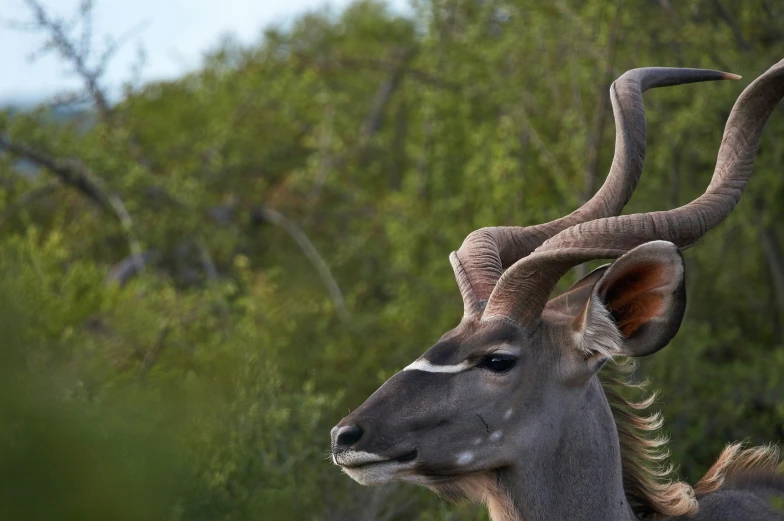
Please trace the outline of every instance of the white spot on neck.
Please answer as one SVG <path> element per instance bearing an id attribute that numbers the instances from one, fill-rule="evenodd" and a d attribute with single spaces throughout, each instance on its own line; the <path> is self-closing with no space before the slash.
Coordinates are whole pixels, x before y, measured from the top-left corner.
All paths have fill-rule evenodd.
<path id="1" fill-rule="evenodd" d="M 482 440 L 482 438 L 477 438 L 473 440 L 473 445 L 477 446 L 481 444 Z"/>
<path id="2" fill-rule="evenodd" d="M 503 417 L 505 421 L 506 420 L 510 419 L 513 413 L 513 412 L 512 408 L 508 408 Z"/>
<path id="3" fill-rule="evenodd" d="M 403 369 L 403 371 L 416 370 L 433 373 L 457 373 L 465 371 L 471 368 L 471 364 L 465 361 L 460 364 L 452 365 L 439 365 L 433 364 L 425 359 L 419 359 Z"/>
<path id="4" fill-rule="evenodd" d="M 473 453 L 469 451 L 465 452 L 463 452 L 459 454 L 457 461 L 458 466 L 459 465 L 466 465 L 473 461 L 474 457 Z"/>
<path id="5" fill-rule="evenodd" d="M 503 432 L 499 430 L 500 431 L 494 431 L 490 436 L 490 440 L 494 442 L 496 442 L 500 441 L 503 435 Z"/>

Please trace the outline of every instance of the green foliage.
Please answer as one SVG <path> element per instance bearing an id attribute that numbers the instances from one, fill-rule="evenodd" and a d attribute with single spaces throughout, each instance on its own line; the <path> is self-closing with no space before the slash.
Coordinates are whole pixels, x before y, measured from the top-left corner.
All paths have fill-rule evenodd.
<path id="1" fill-rule="evenodd" d="M 3 505 L 10 505 L 19 519 L 48 519 L 56 515 L 72 519 L 151 519 L 155 518 L 208 519 L 258 519 L 261 512 L 278 512 L 283 517 L 302 518 L 312 511 L 319 495 L 318 480 L 298 484 L 297 470 L 324 458 L 319 442 L 331 419 L 323 415 L 334 408 L 340 392 L 330 398 L 315 391 L 311 382 L 284 384 L 265 347 L 273 340 L 263 322 L 274 318 L 255 307 L 267 290 L 259 286 L 253 298 L 216 298 L 211 292 L 178 290 L 169 283 L 151 278 L 121 289 L 101 285 L 101 275 L 92 261 L 72 261 L 64 267 L 67 250 L 57 231 L 45 236 L 32 229 L 26 236 L 7 239 L 0 264 L 4 338 L 2 392 L 4 440 L 0 454 L 5 481 Z M 31 495 L 46 497 L 45 501 L 32 499 Z"/>
<path id="2" fill-rule="evenodd" d="M 666 88 L 646 94 L 649 150 L 645 173 L 628 211 L 646 211 L 682 205 L 703 191 L 709 181 L 726 116 L 742 87 L 784 55 L 780 30 L 784 10 L 773 1 L 705 2 L 625 2 L 422 0 L 410 16 L 395 15 L 378 2 L 358 2 L 341 13 L 311 12 L 286 29 L 271 27 L 254 47 L 225 41 L 208 56 L 200 70 L 174 81 L 133 88 L 108 116 L 90 112 L 58 120 L 46 109 L 0 116 L 0 134 L 79 170 L 126 206 L 130 221 L 92 199 L 72 181 L 44 191 L 56 174 L 0 154 L 0 331 L 4 340 L 0 378 L 2 491 L 0 501 L 14 519 L 181 519 L 186 520 L 487 519 L 476 506 L 449 506 L 413 487 L 361 488 L 340 475 L 327 458 L 329 427 L 457 322 L 463 307 L 446 257 L 472 229 L 487 225 L 536 223 L 566 214 L 599 185 L 612 157 L 613 132 L 610 108 L 601 102 L 611 81 L 627 69 L 648 65 L 710 67 L 746 75 L 743 81 Z M 683 328 L 672 344 L 642 367 L 661 393 L 675 460 L 690 480 L 698 479 L 726 442 L 748 438 L 755 443 L 784 439 L 784 277 L 781 201 L 784 196 L 784 119 L 778 110 L 768 123 L 750 188 L 731 218 L 687 254 L 689 306 Z M 134 237 L 149 263 L 123 286 L 106 279 L 131 258 Z M 332 271 L 325 275 L 301 248 L 304 234 Z M 350 320 L 341 320 L 340 304 L 328 288 L 330 277 L 338 284 Z M 290 225 L 269 218 L 265 209 L 275 209 Z"/>

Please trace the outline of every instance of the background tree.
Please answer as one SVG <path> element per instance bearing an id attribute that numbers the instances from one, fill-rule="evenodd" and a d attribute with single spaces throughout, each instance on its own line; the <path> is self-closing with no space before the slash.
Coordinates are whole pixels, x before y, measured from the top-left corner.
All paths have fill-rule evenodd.
<path id="1" fill-rule="evenodd" d="M 4 440 L 0 447 L 0 501 L 14 519 L 90 519 L 483 520 L 481 509 L 448 506 L 409 486 L 365 490 L 339 474 L 327 458 L 329 429 L 341 416 L 459 320 L 462 307 L 447 257 L 471 230 L 485 225 L 539 223 L 569 212 L 599 186 L 611 160 L 614 131 L 607 96 L 609 84 L 626 69 L 651 65 L 715 68 L 745 75 L 742 81 L 661 89 L 646 94 L 649 145 L 645 173 L 627 212 L 670 208 L 690 200 L 707 187 L 728 113 L 743 86 L 784 56 L 784 6 L 770 0 L 590 1 L 420 0 L 410 15 L 395 15 L 378 2 L 357 2 L 341 13 L 312 12 L 285 29 L 269 27 L 254 46 L 222 41 L 205 59 L 201 69 L 174 81 L 127 86 L 119 100 L 109 96 L 101 74 L 122 36 L 102 52 L 89 46 L 91 1 L 70 20 L 30 0 L 30 30 L 38 31 L 47 50 L 58 53 L 83 78 L 84 89 L 29 111 L 5 110 L 0 117 L 0 297 L 2 336 L 0 398 Z M 755 444 L 784 438 L 784 259 L 782 249 L 784 114 L 778 109 L 767 126 L 747 196 L 728 221 L 686 254 L 690 304 L 683 327 L 673 343 L 639 370 L 659 388 L 675 461 L 694 482 L 728 441 L 748 438 Z M 69 111 L 61 106 L 70 101 L 87 103 Z"/>

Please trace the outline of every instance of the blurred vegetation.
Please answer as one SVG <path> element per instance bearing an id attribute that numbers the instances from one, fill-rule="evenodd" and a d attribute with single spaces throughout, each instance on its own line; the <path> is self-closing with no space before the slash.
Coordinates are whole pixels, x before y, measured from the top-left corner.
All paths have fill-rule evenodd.
<path id="1" fill-rule="evenodd" d="M 568 213 L 599 186 L 610 163 L 615 133 L 607 93 L 610 82 L 629 68 L 652 65 L 715 68 L 745 75 L 742 81 L 665 88 L 646 94 L 649 152 L 642 181 L 626 212 L 666 209 L 689 201 L 707 187 L 728 112 L 745 85 L 784 56 L 784 4 L 770 0 L 597 1 L 419 0 L 403 15 L 372 1 L 357 2 L 341 13 L 321 11 L 304 15 L 287 28 L 268 28 L 255 46 L 227 39 L 206 56 L 202 69 L 175 81 L 127 86 L 120 102 L 108 103 L 101 78 L 105 63 L 66 43 L 89 29 L 90 1 L 80 14 L 82 25 L 67 26 L 53 13 L 32 10 L 33 27 L 85 81 L 84 91 L 27 112 L 0 112 L 0 244 L 0 422 L 0 501 L 5 519 L 144 520 L 476 520 L 487 516 L 479 508 L 447 505 L 412 486 L 363 489 L 338 473 L 327 458 L 329 428 L 389 376 L 415 358 L 461 317 L 462 305 L 447 258 L 471 230 L 488 225 L 537 223 Z M 674 457 L 683 477 L 695 481 L 729 440 L 778 441 L 784 438 L 784 226 L 784 111 L 777 109 L 766 128 L 753 178 L 743 202 L 725 223 L 687 253 L 689 306 L 682 330 L 669 347 L 643 364 L 642 371 L 660 390 Z M 91 108 L 66 113 L 52 104 L 87 100 Z"/>

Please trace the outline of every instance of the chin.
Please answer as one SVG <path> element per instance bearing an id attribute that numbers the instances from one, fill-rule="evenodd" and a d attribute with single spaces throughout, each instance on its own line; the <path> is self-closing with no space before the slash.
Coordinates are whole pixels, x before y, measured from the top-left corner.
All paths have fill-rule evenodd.
<path id="1" fill-rule="evenodd" d="M 375 486 L 384 484 L 411 476 L 416 465 L 417 451 L 413 450 L 396 458 L 388 458 L 372 453 L 360 451 L 349 451 L 333 455 L 333 462 L 341 467 L 342 471 L 358 483 L 365 486 Z"/>

